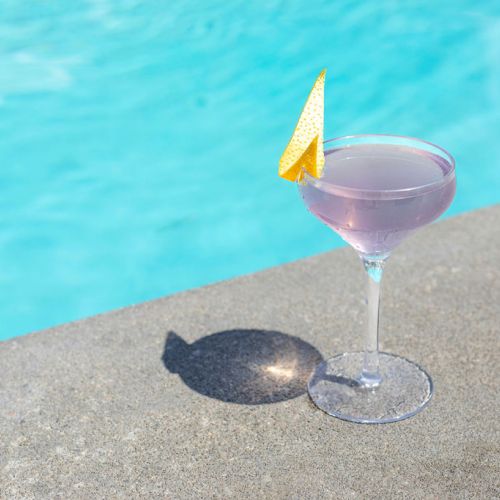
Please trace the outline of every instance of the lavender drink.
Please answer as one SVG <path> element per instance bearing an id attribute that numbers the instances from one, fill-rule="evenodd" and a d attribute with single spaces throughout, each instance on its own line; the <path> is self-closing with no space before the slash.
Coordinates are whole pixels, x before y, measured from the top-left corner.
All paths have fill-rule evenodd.
<path id="1" fill-rule="evenodd" d="M 308 209 L 317 217 L 342 236 L 359 254 L 368 277 L 366 333 L 363 352 L 346 352 L 323 361 L 315 370 L 308 383 L 308 392 L 314 403 L 326 413 L 349 421 L 367 423 L 382 423 L 395 422 L 412 416 L 425 408 L 433 394 L 432 380 L 422 367 L 398 355 L 378 351 L 380 284 L 385 264 L 392 250 L 409 234 L 439 217 L 450 204 L 455 193 L 455 163 L 451 155 L 438 146 L 415 138 L 373 134 L 337 138 L 324 143 L 324 166 L 315 177 L 307 172 L 318 173 L 311 167 L 310 156 L 304 155 L 305 160 L 297 180 L 300 192 Z"/>
<path id="2" fill-rule="evenodd" d="M 318 180 L 306 174 L 306 178 L 299 186 L 304 201 L 310 211 L 334 230 L 360 253 L 373 256 L 387 254 L 414 230 L 436 219 L 448 208 L 455 194 L 455 179 L 454 168 L 447 159 L 432 152 L 403 145 L 387 144 L 357 144 L 325 150 L 325 164 L 322 177 Z"/>
<path id="3" fill-rule="evenodd" d="M 308 382 L 308 392 L 315 405 L 330 415 L 353 422 L 374 424 L 395 422 L 411 417 L 426 407 L 433 394 L 433 381 L 423 368 L 408 359 L 386 352 L 379 352 L 379 319 L 380 285 L 385 265 L 392 251 L 401 241 L 415 230 L 435 220 L 448 208 L 455 194 L 455 162 L 452 156 L 441 147 L 416 138 L 385 134 L 369 134 L 340 137 L 324 142 L 324 90 L 326 70 L 322 70 L 318 76 L 308 97 L 293 133 L 279 161 L 278 175 L 282 178 L 297 183 L 301 195 L 309 211 L 335 231 L 358 252 L 367 276 L 367 317 L 363 351 L 345 352 L 325 360 L 316 367 Z M 342 282 L 331 275 L 332 286 L 342 286 Z M 310 281 L 315 278 L 314 274 L 306 276 Z"/>

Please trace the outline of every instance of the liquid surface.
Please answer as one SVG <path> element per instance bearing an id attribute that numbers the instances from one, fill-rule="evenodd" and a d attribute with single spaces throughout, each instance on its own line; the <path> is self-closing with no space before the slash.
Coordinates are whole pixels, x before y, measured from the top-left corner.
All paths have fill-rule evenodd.
<path id="1" fill-rule="evenodd" d="M 325 137 L 382 132 L 420 137 L 445 147 L 456 157 L 459 190 L 446 216 L 500 202 L 500 3 L 496 0 L 421 0 L 364 2 L 321 0 L 313 2 L 302 0 L 207 1 L 99 0 L 48 1 L 2 0 L 0 10 L 0 335 L 2 339 L 293 260 L 344 245 L 343 240 L 309 214 L 292 184 L 277 177 L 276 168 L 316 75 L 327 66 Z"/>
<path id="2" fill-rule="evenodd" d="M 299 187 L 306 206 L 311 212 L 335 231 L 359 252 L 369 255 L 388 254 L 413 231 L 439 217 L 449 206 L 455 193 L 455 176 L 451 165 L 441 157 L 414 148 L 388 145 L 358 145 L 327 152 L 323 177 L 318 181 L 311 178 Z"/>
<path id="3" fill-rule="evenodd" d="M 438 156 L 405 146 L 381 145 L 373 144 L 369 145 L 357 145 L 352 147 L 329 151 L 325 152 L 325 167 L 321 181 L 333 183 L 337 186 L 362 190 L 402 190 L 411 189 L 441 181 L 450 168 L 449 164 Z"/>

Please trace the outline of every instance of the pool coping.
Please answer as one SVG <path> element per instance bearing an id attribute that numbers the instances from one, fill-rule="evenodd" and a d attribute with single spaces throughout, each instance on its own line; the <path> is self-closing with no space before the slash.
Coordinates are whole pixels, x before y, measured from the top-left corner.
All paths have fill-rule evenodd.
<path id="1" fill-rule="evenodd" d="M 363 272 L 353 252 L 347 248 L 67 324 L 0 343 L 1 378 L 0 383 L 0 489 L 8 498 L 101 497 L 196 498 L 307 498 L 408 496 L 418 498 L 494 497 L 500 492 L 495 472 L 498 461 L 498 427 L 495 408 L 497 384 L 493 377 L 500 313 L 500 204 L 439 222 L 416 233 L 396 251 L 388 263 L 382 294 L 382 349 L 402 355 L 426 367 L 433 379 L 437 391 L 427 410 L 401 423 L 376 426 L 353 424 L 329 417 L 313 406 L 304 390 L 304 372 L 315 357 L 360 348 L 363 317 Z M 283 367 L 298 359 L 291 381 L 255 375 L 257 355 L 275 358 Z"/>

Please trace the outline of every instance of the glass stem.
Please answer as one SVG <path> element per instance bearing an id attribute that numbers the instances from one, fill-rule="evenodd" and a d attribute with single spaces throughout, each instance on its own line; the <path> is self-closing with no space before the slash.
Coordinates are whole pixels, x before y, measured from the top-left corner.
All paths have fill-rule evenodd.
<path id="1" fill-rule="evenodd" d="M 368 312 L 366 336 L 365 335 L 364 358 L 363 366 L 359 381 L 362 386 L 369 388 L 374 388 L 378 386 L 382 380 L 379 370 L 378 338 L 379 320 L 380 284 L 382 277 L 384 264 L 387 257 L 374 257 L 362 256 L 364 266 L 368 276 L 367 301 Z"/>

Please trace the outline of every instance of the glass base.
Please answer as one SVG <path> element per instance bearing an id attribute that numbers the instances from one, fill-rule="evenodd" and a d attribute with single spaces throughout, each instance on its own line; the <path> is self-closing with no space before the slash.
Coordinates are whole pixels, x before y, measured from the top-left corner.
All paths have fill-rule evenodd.
<path id="1" fill-rule="evenodd" d="M 380 385 L 372 389 L 364 387 L 359 381 L 364 356 L 362 352 L 342 354 L 322 362 L 316 369 L 308 383 L 309 394 L 315 405 L 330 415 L 349 421 L 360 423 L 386 423 L 399 421 L 415 415 L 427 405 L 433 393 L 433 384 L 428 374 L 419 366 L 404 358 L 385 353 L 379 353 L 380 372 L 382 379 Z"/>

